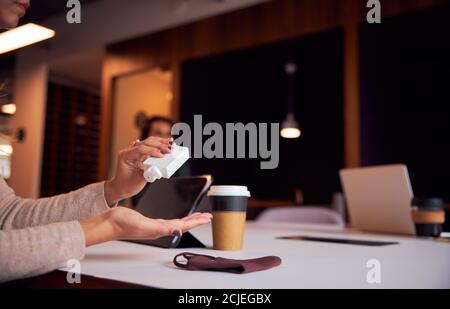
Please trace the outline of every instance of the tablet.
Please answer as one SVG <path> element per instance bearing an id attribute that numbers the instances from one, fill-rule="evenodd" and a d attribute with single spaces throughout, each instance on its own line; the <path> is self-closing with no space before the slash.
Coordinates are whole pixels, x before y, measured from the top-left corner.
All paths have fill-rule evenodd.
<path id="1" fill-rule="evenodd" d="M 302 236 L 300 235 L 298 236 L 279 237 L 276 239 L 293 240 L 305 241 L 318 242 L 322 242 L 340 244 L 352 245 L 369 246 L 374 247 L 394 245 L 400 244 L 397 242 L 373 241 L 374 240 L 356 240 L 352 239 L 332 238 L 315 237 L 307 236 Z"/>
<path id="2" fill-rule="evenodd" d="M 176 177 L 169 179 L 161 179 L 150 185 L 140 200 L 135 210 L 147 217 L 158 219 L 176 219 L 184 217 L 195 212 L 200 202 L 211 185 L 212 181 L 212 177 L 208 175 L 207 176 L 185 177 Z M 202 247 L 201 243 L 188 233 L 184 233 L 182 237 L 176 236 L 165 237 L 155 240 L 133 240 L 133 242 L 162 247 L 166 248 L 185 247 Z"/>

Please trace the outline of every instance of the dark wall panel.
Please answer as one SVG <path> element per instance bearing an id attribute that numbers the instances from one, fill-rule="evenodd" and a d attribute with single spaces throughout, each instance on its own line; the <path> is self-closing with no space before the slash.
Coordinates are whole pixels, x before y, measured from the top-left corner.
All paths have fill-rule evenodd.
<path id="1" fill-rule="evenodd" d="M 450 201 L 450 120 L 450 6 L 443 6 L 434 9 L 387 19 L 380 25 L 363 26 L 360 32 L 361 62 L 361 106 L 362 160 L 364 165 L 371 165 L 395 163 L 404 163 L 408 166 L 416 195 L 445 197 L 446 201 Z"/>
<path id="2" fill-rule="evenodd" d="M 283 67 L 288 58 L 293 56 L 299 67 L 295 84 L 296 92 L 295 113 L 302 126 L 303 136 L 297 140 L 280 140 L 280 164 L 276 170 L 259 170 L 260 160 L 196 159 L 191 162 L 194 172 L 199 173 L 213 173 L 218 184 L 240 184 L 249 186 L 254 196 L 260 198 L 292 198 L 296 187 L 302 188 L 307 203 L 329 203 L 332 193 L 339 190 L 338 169 L 344 166 L 343 119 L 342 71 L 342 31 L 337 30 L 283 42 L 214 56 L 202 59 L 185 62 L 182 67 L 181 92 L 181 120 L 192 124 L 193 115 L 202 114 L 205 122 L 219 122 L 224 128 L 226 122 L 251 122 L 280 123 L 287 115 L 287 78 Z"/>

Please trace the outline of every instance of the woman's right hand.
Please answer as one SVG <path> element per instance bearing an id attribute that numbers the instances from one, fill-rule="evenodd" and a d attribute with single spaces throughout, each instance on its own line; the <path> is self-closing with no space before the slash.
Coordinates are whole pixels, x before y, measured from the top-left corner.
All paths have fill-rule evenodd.
<path id="1" fill-rule="evenodd" d="M 105 182 L 105 199 L 108 205 L 115 205 L 121 200 L 134 196 L 142 190 L 147 182 L 143 176 L 143 162 L 150 157 L 160 158 L 171 152 L 173 138 L 170 138 L 150 137 L 145 140 L 134 143 L 134 145 L 120 151 L 118 156 L 116 168 L 113 179 Z"/>
<path id="2" fill-rule="evenodd" d="M 122 207 L 117 207 L 111 209 L 96 217 L 89 219 L 80 221 L 85 237 L 86 247 L 97 244 L 113 240 L 130 239 L 128 240 L 139 239 L 155 239 L 167 236 L 176 235 L 181 236 L 184 232 L 201 225 L 211 222 L 212 215 L 208 213 L 196 213 L 181 219 L 170 220 L 154 219 L 148 218 L 133 210 Z"/>

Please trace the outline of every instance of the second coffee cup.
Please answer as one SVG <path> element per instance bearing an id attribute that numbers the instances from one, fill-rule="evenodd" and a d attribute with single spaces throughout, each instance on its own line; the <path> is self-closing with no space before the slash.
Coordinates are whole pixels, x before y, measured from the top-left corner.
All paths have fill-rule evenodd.
<path id="1" fill-rule="evenodd" d="M 208 196 L 211 202 L 213 217 L 212 221 L 213 237 L 213 248 L 216 250 L 225 250 L 230 251 L 241 250 L 243 246 L 244 231 L 245 227 L 248 198 L 251 196 L 246 186 L 212 186 L 208 193 Z"/>

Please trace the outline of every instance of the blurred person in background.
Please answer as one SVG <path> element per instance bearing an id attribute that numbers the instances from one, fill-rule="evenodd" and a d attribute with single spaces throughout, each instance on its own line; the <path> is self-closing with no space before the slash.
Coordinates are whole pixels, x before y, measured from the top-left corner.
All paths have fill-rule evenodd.
<path id="1" fill-rule="evenodd" d="M 171 119 L 166 117 L 160 116 L 155 116 L 146 119 L 141 130 L 140 140 L 144 140 L 150 137 L 171 138 L 171 130 L 174 123 Z M 182 177 L 191 176 L 190 166 L 187 161 L 172 177 Z M 136 207 L 140 200 L 150 185 L 151 184 L 147 184 L 144 189 L 132 198 L 132 205 Z"/>

